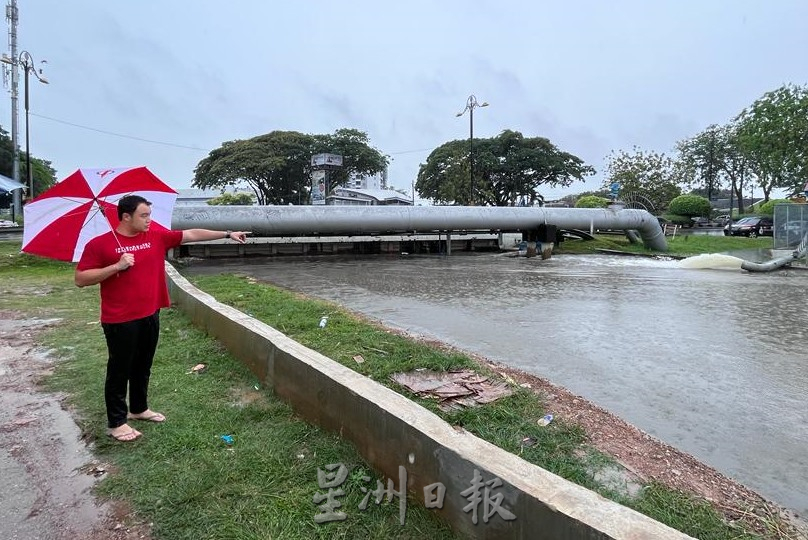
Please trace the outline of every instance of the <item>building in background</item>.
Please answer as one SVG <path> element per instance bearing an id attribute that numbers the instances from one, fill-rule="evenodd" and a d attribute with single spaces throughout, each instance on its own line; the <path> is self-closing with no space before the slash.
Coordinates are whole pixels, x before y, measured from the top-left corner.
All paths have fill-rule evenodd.
<path id="1" fill-rule="evenodd" d="M 411 197 L 394 190 L 387 188 L 387 170 L 374 175 L 353 175 L 345 187 L 337 187 L 327 198 L 327 204 L 334 205 L 413 205 Z"/>

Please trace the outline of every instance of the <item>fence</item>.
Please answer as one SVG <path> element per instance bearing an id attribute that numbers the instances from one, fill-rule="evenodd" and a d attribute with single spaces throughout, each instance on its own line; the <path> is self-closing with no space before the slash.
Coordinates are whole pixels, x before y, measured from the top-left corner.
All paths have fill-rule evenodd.
<path id="1" fill-rule="evenodd" d="M 773 218 L 774 216 L 773 243 L 774 249 L 791 249 L 797 247 L 805 235 L 808 231 L 808 204 L 803 203 L 775 204 Z"/>

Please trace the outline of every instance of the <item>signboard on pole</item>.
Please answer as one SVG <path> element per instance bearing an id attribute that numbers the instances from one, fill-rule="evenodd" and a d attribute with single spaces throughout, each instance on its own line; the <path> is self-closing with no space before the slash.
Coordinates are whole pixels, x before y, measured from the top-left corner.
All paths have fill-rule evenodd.
<path id="1" fill-rule="evenodd" d="M 321 153 L 312 156 L 311 161 L 311 167 L 323 167 L 327 166 L 340 167 L 343 165 L 343 156 L 335 154 Z"/>
<path id="2" fill-rule="evenodd" d="M 326 181 L 326 170 L 317 170 L 312 172 L 311 177 L 311 205 L 325 205 L 326 201 L 327 188 Z"/>

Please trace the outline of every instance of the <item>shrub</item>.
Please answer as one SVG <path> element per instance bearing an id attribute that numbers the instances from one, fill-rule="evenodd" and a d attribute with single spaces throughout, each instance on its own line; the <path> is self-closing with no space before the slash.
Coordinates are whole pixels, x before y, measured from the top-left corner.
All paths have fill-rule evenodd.
<path id="1" fill-rule="evenodd" d="M 607 198 L 591 195 L 581 197 L 576 201 L 575 206 L 577 208 L 604 208 L 608 206 L 611 201 Z"/>
<path id="2" fill-rule="evenodd" d="M 689 227 L 693 225 L 693 221 L 691 220 L 690 216 L 675 214 L 664 214 L 663 218 L 676 225 L 685 226 Z"/>
<path id="3" fill-rule="evenodd" d="M 773 216 L 774 210 L 774 206 L 778 204 L 785 204 L 792 203 L 792 201 L 785 199 L 772 199 L 763 204 L 759 205 L 758 212 L 764 215 Z"/>
<path id="4" fill-rule="evenodd" d="M 206 203 L 209 205 L 253 205 L 254 201 L 254 195 L 241 192 L 243 193 L 224 193 L 221 195 L 211 199 Z"/>
<path id="5" fill-rule="evenodd" d="M 711 210 L 711 205 L 709 200 L 704 197 L 696 195 L 681 195 L 670 201 L 669 210 L 671 214 L 690 217 L 706 217 L 710 216 Z"/>

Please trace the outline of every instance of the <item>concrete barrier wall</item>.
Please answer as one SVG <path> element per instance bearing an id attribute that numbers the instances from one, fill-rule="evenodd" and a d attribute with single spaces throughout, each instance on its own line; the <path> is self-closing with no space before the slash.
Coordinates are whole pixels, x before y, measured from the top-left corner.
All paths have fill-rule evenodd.
<path id="1" fill-rule="evenodd" d="M 424 487 L 440 482 L 446 489 L 442 509 L 435 509 L 459 534 L 482 539 L 526 538 L 537 539 L 684 539 L 690 537 L 523 460 L 463 430 L 458 431 L 434 414 L 405 397 L 294 341 L 273 328 L 233 308 L 217 302 L 213 297 L 195 288 L 167 262 L 166 266 L 172 299 L 176 306 L 188 314 L 195 324 L 220 341 L 279 397 L 290 404 L 301 417 L 352 442 L 366 461 L 394 483 L 394 489 L 401 489 L 399 482 L 400 465 L 407 471 L 407 490 L 423 505 L 425 500 Z M 501 487 L 489 483 L 491 497 L 502 495 L 501 507 L 516 517 L 507 521 L 501 513 L 492 512 L 486 523 L 484 502 L 478 505 L 477 525 L 473 524 L 469 498 L 460 494 L 471 487 L 476 471 L 484 482 L 502 481 Z M 312 503 L 312 516 L 318 512 Z"/>

